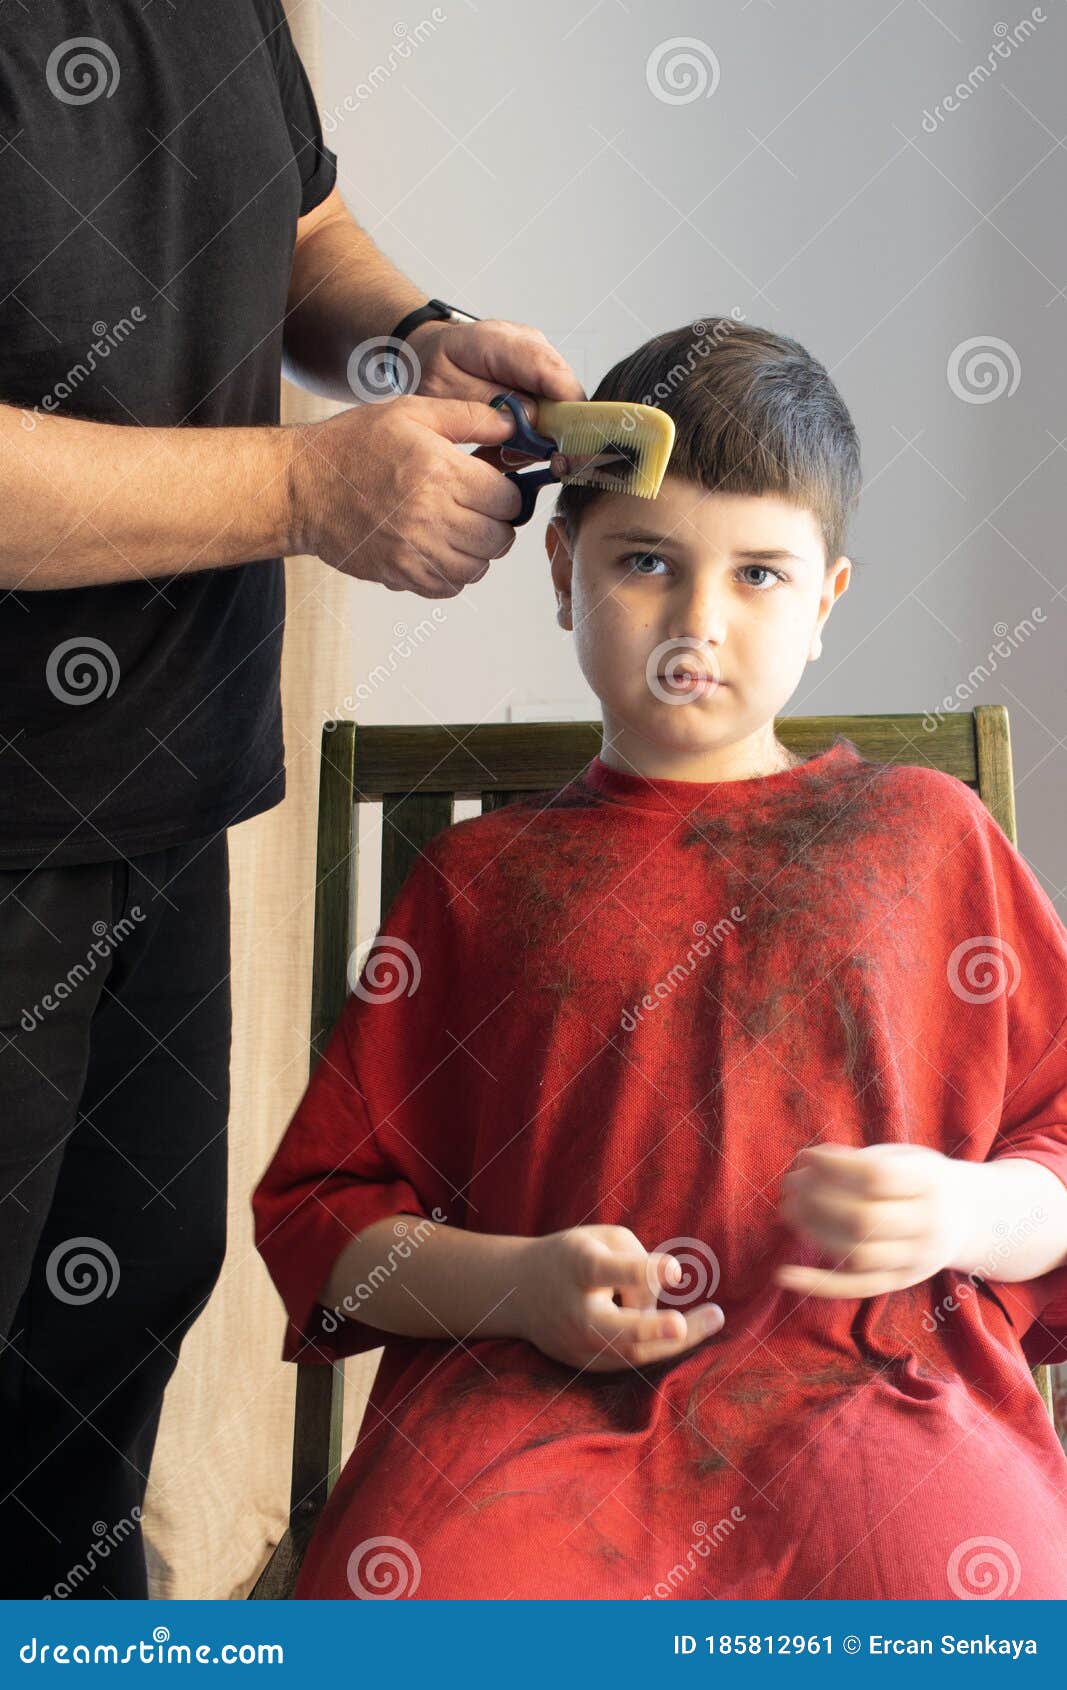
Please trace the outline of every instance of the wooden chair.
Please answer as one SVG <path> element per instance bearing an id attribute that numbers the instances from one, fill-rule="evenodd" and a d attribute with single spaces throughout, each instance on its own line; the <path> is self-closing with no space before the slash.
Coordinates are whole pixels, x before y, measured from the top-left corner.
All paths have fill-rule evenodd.
<path id="1" fill-rule="evenodd" d="M 600 723 L 458 725 L 451 727 L 361 727 L 345 720 L 322 732 L 310 1054 L 313 1067 L 342 1009 L 347 991 L 346 969 L 350 952 L 349 911 L 355 908 L 359 803 L 381 801 L 381 912 L 383 916 L 421 848 L 452 823 L 454 799 L 481 799 L 483 813 L 532 791 L 556 790 L 571 780 L 601 747 Z M 782 718 L 775 724 L 778 737 L 791 750 L 810 756 L 843 732 L 868 759 L 934 767 L 952 774 L 974 788 L 1013 844 L 1017 844 L 1009 723 L 1006 708 L 995 704 L 953 714 L 929 727 L 921 714 Z M 343 1396 L 343 1366 L 298 1363 L 289 1528 L 251 1592 L 253 1598 L 290 1597 L 312 1530 L 339 1470 Z M 1051 1369 L 1040 1366 L 1033 1374 L 1051 1415 Z"/>

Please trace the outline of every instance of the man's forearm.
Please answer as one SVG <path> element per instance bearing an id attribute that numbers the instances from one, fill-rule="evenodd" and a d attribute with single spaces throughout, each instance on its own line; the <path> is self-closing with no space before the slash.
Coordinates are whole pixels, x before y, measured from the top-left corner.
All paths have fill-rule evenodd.
<path id="1" fill-rule="evenodd" d="M 341 1316 L 358 1318 L 386 1333 L 426 1338 L 522 1336 L 524 1281 L 522 1264 L 530 1241 L 525 1238 L 475 1233 L 408 1214 L 382 1218 L 364 1229 L 340 1254 L 319 1297 L 322 1304 Z"/>
<path id="2" fill-rule="evenodd" d="M 324 397 L 351 403 L 354 395 L 347 374 L 350 355 L 363 341 L 387 337 L 405 314 L 426 301 L 427 294 L 408 280 L 377 247 L 372 238 L 347 213 L 320 224 L 297 249 L 293 260 L 284 337 L 283 372 L 288 379 Z"/>
<path id="3" fill-rule="evenodd" d="M 967 1171 L 961 1199 L 969 1204 L 970 1233 L 957 1258 L 949 1265 L 956 1270 L 1006 1282 L 1017 1282 L 1035 1277 L 1067 1263 L 1067 1187 L 1049 1167 L 1026 1158 L 1005 1157 L 978 1164 L 960 1163 Z"/>
<path id="4" fill-rule="evenodd" d="M 207 428 L 126 426 L 24 411 L 0 404 L 0 587 L 28 591 L 86 586 L 233 565 L 296 550 L 290 476 L 293 458 L 302 449 L 297 429 L 281 427 Z"/>

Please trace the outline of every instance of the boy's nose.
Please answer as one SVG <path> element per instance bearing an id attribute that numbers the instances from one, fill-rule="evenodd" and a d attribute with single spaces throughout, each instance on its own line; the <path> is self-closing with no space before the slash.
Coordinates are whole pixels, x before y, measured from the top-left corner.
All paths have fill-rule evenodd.
<path id="1" fill-rule="evenodd" d="M 721 644 L 725 639 L 727 628 L 727 608 L 722 590 L 715 582 L 693 582 L 683 602 L 676 606 L 678 620 L 681 626 L 680 631 L 700 640 Z"/>

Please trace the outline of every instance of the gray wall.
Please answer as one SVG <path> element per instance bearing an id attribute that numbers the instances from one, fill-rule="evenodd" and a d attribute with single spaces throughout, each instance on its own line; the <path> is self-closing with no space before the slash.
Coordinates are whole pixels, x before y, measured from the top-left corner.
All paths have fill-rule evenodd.
<path id="1" fill-rule="evenodd" d="M 479 314 L 535 323 L 573 363 L 589 392 L 608 365 L 655 331 L 737 307 L 747 319 L 795 336 L 827 364 L 852 411 L 863 442 L 866 487 L 851 546 L 859 565 L 789 713 L 928 711 L 961 689 L 963 706 L 1002 701 L 1011 709 L 1021 849 L 1066 915 L 1067 747 L 1064 526 L 1067 509 L 1067 248 L 1063 90 L 1067 29 L 1063 0 L 1024 10 L 986 0 L 748 0 L 748 4 L 537 4 L 415 4 L 400 22 L 392 8 L 323 0 L 323 112 L 347 204 L 417 284 Z M 507 720 L 511 707 L 597 717 L 566 636 L 555 625 L 542 522 L 536 518 L 484 580 L 452 601 L 425 601 L 359 584 L 352 710 L 362 722 Z M 681 37 L 695 38 L 696 82 L 667 80 Z M 969 376 L 963 343 L 990 348 Z"/>

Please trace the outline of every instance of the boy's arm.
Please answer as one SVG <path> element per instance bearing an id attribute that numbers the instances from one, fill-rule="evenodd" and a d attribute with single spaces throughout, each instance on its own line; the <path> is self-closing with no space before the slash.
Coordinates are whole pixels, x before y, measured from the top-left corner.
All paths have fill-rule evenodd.
<path id="1" fill-rule="evenodd" d="M 1049 1166 L 1022 1156 L 1003 1156 L 984 1163 L 956 1163 L 961 1183 L 960 1200 L 970 1217 L 970 1231 L 954 1259 L 948 1265 L 951 1269 L 1007 1282 L 1028 1281 L 1067 1263 L 1067 1186 Z"/>
<path id="2" fill-rule="evenodd" d="M 318 1301 L 342 1319 L 350 1314 L 386 1333 L 419 1338 L 524 1337 L 525 1264 L 530 1238 L 476 1233 L 413 1216 L 395 1215 L 372 1222 L 348 1243 L 335 1261 Z"/>
<path id="3" fill-rule="evenodd" d="M 984 1162 L 969 1162 L 926 1146 L 897 1141 L 859 1147 L 826 1142 L 804 1147 L 783 1180 L 779 1216 L 805 1243 L 814 1244 L 838 1265 L 784 1262 L 775 1269 L 775 1281 L 788 1290 L 821 1296 L 872 1297 L 920 1283 L 946 1268 L 999 1282 L 1033 1281 L 1067 1264 L 1067 1167 L 1059 1141 L 1049 1150 L 1037 1144 L 1029 1157 L 1024 1149 Z"/>

